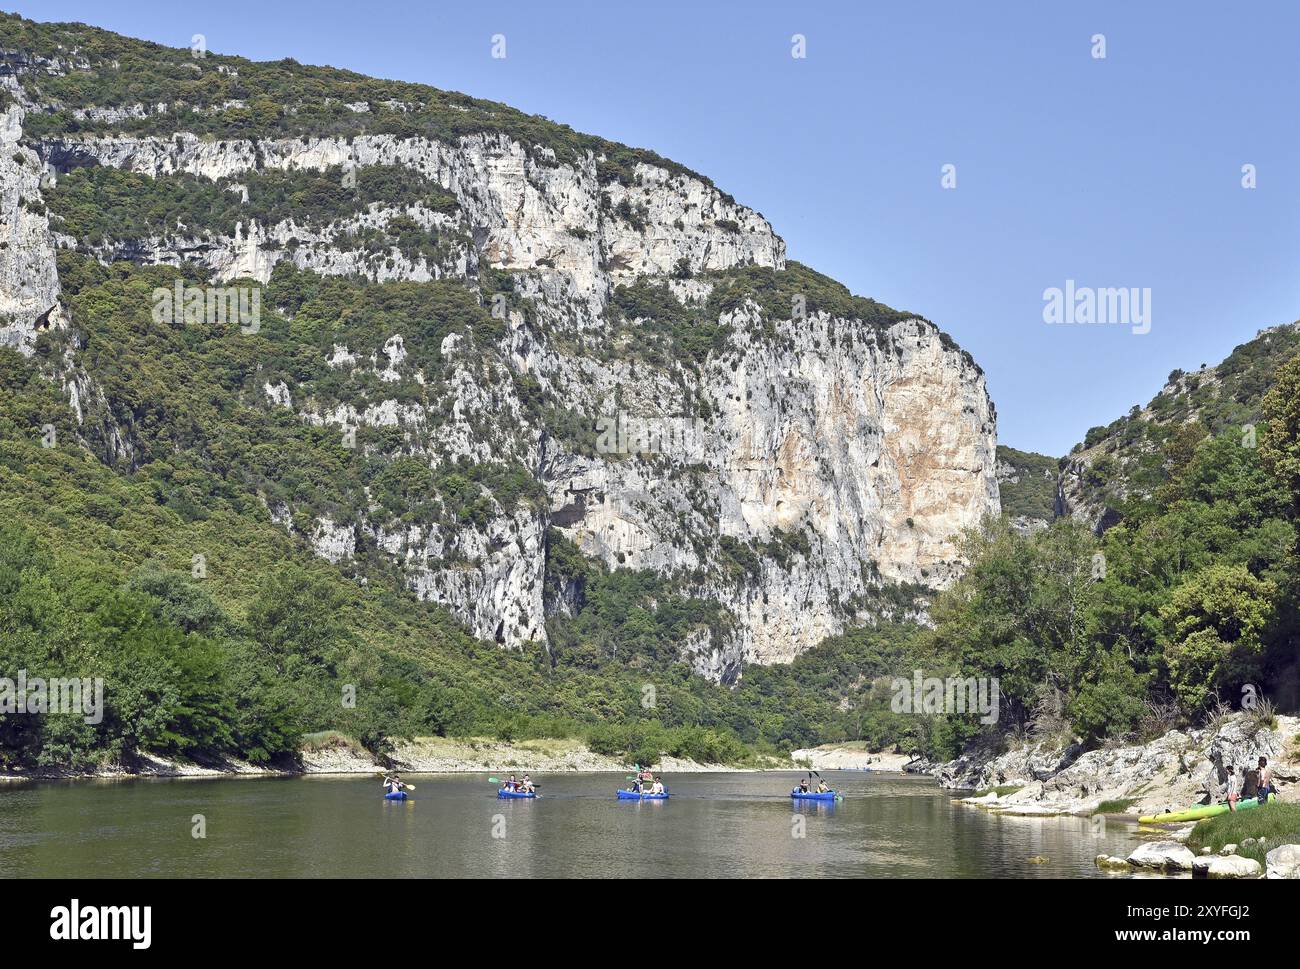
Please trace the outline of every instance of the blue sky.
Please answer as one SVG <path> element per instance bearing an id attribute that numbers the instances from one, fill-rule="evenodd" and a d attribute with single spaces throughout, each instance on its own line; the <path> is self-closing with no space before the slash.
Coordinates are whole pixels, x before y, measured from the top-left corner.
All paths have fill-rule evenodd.
<path id="1" fill-rule="evenodd" d="M 998 3 L 717 3 L 443 2 L 231 1 L 192 8 L 159 0 L 11 0 L 2 7 L 41 20 L 77 20 L 180 47 L 202 32 L 211 50 L 265 60 L 284 57 L 434 85 L 504 102 L 628 144 L 649 147 L 710 176 L 718 185 L 768 217 L 787 241 L 790 255 L 864 294 L 933 319 L 970 351 L 987 372 L 1003 443 L 1056 455 L 1158 390 L 1170 370 L 1217 362 L 1260 328 L 1300 318 L 1300 98 L 1300 5 L 1293 3 Z M 1072 279 L 1078 286 L 1150 288 L 1151 332 L 1139 336 L 1126 326 L 1048 326 L 1043 319 L 1043 291 Z M 507 58 L 490 57 L 491 36 L 505 34 Z M 807 58 L 790 57 L 794 33 L 806 36 Z M 956 165 L 957 188 L 940 187 L 944 164 Z M 1091 57 L 1091 37 L 1105 34 L 1106 59 Z M 1257 168 L 1257 188 L 1240 185 L 1245 164 Z"/>

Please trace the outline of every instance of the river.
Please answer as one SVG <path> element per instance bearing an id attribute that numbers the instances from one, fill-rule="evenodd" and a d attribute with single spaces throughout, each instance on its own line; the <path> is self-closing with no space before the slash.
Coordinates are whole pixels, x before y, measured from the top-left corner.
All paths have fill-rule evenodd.
<path id="1" fill-rule="evenodd" d="M 1090 819 L 1001 817 L 955 803 L 928 778 L 894 774 L 823 772 L 846 799 L 836 804 L 794 804 L 787 795 L 798 773 L 685 774 L 666 778 L 673 797 L 667 802 L 628 802 L 613 798 L 622 776 L 606 774 L 556 774 L 537 777 L 542 797 L 534 801 L 498 801 L 486 775 L 409 775 L 416 789 L 408 802 L 385 802 L 377 779 L 340 776 L 232 779 L 152 779 L 19 783 L 0 785 L 0 877 L 323 877 L 388 875 L 396 877 L 881 877 L 1102 877 L 1092 862 L 1097 853 L 1127 855 L 1135 845 L 1130 826 L 1114 822 L 1099 832 Z"/>

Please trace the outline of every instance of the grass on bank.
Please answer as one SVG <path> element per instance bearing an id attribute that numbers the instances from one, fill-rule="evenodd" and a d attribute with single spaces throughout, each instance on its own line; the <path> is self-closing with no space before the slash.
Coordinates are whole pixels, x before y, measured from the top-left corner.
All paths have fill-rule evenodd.
<path id="1" fill-rule="evenodd" d="M 316 753 L 324 750 L 337 748 L 349 750 L 358 755 L 366 755 L 366 750 L 360 742 L 338 731 L 332 730 L 327 730 L 318 732 L 303 734 L 301 748 L 304 753 Z"/>
<path id="2" fill-rule="evenodd" d="M 1267 852 L 1283 844 L 1300 842 L 1300 804 L 1273 803 L 1245 812 L 1231 812 L 1201 820 L 1192 831 L 1187 842 L 1189 848 L 1198 853 L 1204 847 L 1209 847 L 1216 853 L 1226 844 L 1238 844 L 1238 855 L 1256 860 L 1264 866 Z M 1242 845 L 1247 838 L 1266 839 L 1264 844 Z"/>
<path id="3" fill-rule="evenodd" d="M 976 792 L 975 797 L 985 797 L 990 793 L 995 793 L 998 798 L 1002 798 L 1015 793 L 1022 789 L 1023 785 L 1005 785 L 1003 786 L 989 787 Z"/>
<path id="4" fill-rule="evenodd" d="M 1101 802 L 1093 812 L 1093 815 L 1120 814 L 1127 813 L 1128 809 L 1139 799 L 1136 798 L 1125 798 L 1121 799 L 1114 799 Z"/>

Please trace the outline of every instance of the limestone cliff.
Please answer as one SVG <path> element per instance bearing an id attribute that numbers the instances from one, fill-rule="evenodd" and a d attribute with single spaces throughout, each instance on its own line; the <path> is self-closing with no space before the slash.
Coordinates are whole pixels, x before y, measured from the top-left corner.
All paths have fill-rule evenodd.
<path id="1" fill-rule="evenodd" d="M 542 490 L 542 500 L 516 504 L 485 494 L 491 513 L 463 521 L 387 513 L 371 501 L 347 513 L 267 499 L 267 513 L 341 567 L 366 554 L 396 565 L 419 596 L 444 604 L 476 635 L 508 646 L 547 641 L 547 615 L 576 605 L 547 594 L 548 535 L 563 535 L 611 569 L 653 569 L 687 594 L 721 602 L 732 619 L 722 635 L 701 628 L 681 648 L 699 672 L 731 681 L 746 663 L 784 662 L 851 624 L 873 620 L 872 595 L 886 581 L 941 587 L 961 569 L 953 537 L 999 507 L 995 415 L 980 368 L 932 323 L 865 301 L 786 259 L 785 245 L 764 218 L 681 166 L 549 126 L 545 144 L 521 133 L 536 122 L 473 103 L 442 105 L 457 96 L 409 85 L 402 100 L 358 99 L 356 76 L 310 69 L 310 82 L 337 85 L 337 97 L 270 105 L 279 133 L 242 136 L 251 109 L 269 99 L 249 62 L 156 49 L 178 94 L 151 104 L 125 100 L 114 59 L 68 48 L 37 53 L 8 42 L 0 75 L 10 101 L 0 134 L 0 202 L 7 245 L 0 250 L 0 340 L 31 352 L 39 326 L 77 326 L 59 312 L 58 250 L 144 266 L 198 267 L 213 283 L 265 284 L 284 270 L 386 283 L 449 281 L 470 290 L 503 324 L 491 342 L 471 333 L 382 332 L 366 342 L 332 343 L 315 361 L 333 375 L 327 382 L 287 370 L 258 377 L 263 406 L 341 434 L 382 427 L 398 435 L 405 454 L 439 470 L 471 463 L 523 468 Z M 306 206 L 270 218 L 256 205 L 258 187 L 271 177 L 346 180 L 368 172 L 419 179 L 420 196 L 359 203 L 324 216 Z M 85 228 L 77 201 L 104 188 L 89 176 L 106 170 L 144 179 L 126 193 L 162 188 L 206 202 L 141 230 Z M 85 436 L 106 461 L 132 466 L 138 429 L 74 352 L 63 375 L 77 413 L 92 400 L 105 429 Z M 203 100 L 191 81 L 247 87 L 247 97 Z M 601 421 L 634 430 L 613 449 L 591 444 Z M 572 433 L 559 433 L 540 414 L 571 416 Z M 302 118 L 328 108 L 321 132 Z M 204 213 L 241 205 L 229 220 Z"/>

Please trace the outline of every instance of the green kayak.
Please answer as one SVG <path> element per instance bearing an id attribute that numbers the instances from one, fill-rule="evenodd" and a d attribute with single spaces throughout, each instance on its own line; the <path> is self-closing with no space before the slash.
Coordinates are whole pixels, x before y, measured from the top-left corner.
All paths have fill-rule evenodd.
<path id="1" fill-rule="evenodd" d="M 1186 810 L 1140 817 L 1138 822 L 1143 824 L 1158 823 L 1171 823 L 1197 820 L 1223 814 L 1229 812 L 1229 806 L 1226 802 L 1217 804 L 1194 807 Z M 1237 804 L 1237 811 L 1256 808 L 1260 804 L 1256 798 L 1240 800 Z M 1269 802 L 1276 801 L 1275 795 L 1269 794 Z"/>

